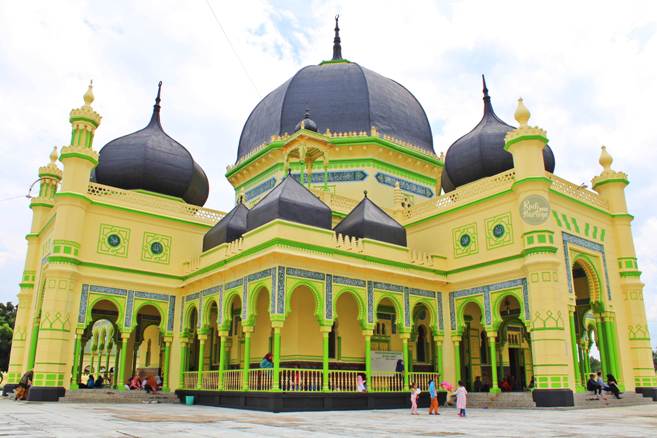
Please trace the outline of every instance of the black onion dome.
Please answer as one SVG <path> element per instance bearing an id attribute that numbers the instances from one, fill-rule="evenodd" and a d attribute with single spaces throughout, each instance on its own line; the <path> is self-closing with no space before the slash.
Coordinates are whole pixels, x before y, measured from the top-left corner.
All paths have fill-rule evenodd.
<path id="1" fill-rule="evenodd" d="M 445 165 L 441 181 L 444 192 L 449 192 L 463 185 L 485 177 L 492 176 L 513 168 L 513 159 L 511 153 L 504 150 L 505 138 L 506 133 L 516 128 L 501 120 L 494 112 L 484 78 L 483 86 L 484 98 L 484 113 L 481 120 L 474 129 L 453 143 L 446 152 Z M 554 154 L 547 144 L 543 152 L 546 171 L 554 172 L 555 164 Z"/>
<path id="2" fill-rule="evenodd" d="M 426 115 L 420 103 L 406 88 L 394 81 L 354 63 L 340 59 L 317 65 L 307 66 L 298 71 L 293 77 L 270 93 L 258 103 L 246 121 L 240 137 L 237 160 L 264 143 L 269 143 L 272 135 L 281 135 L 295 132 L 299 117 L 307 106 L 313 109 L 312 117 L 320 133 L 328 129 L 334 132 L 370 132 L 373 125 L 380 132 L 413 144 L 434 154 L 431 129 Z"/>
<path id="3" fill-rule="evenodd" d="M 248 209 L 241 201 L 203 236 L 203 251 L 206 251 L 221 244 L 232 241 L 241 237 L 246 232 L 247 226 L 247 219 Z"/>
<path id="4" fill-rule="evenodd" d="M 187 203 L 202 206 L 206 202 L 209 192 L 208 179 L 201 167 L 196 163 L 187 149 L 164 132 L 160 120 L 160 87 L 158 92 L 151 119 L 146 127 L 131 134 L 112 140 L 100 150 L 99 163 L 94 172 L 95 182 L 124 189 L 141 189 L 184 199 Z"/>
<path id="5" fill-rule="evenodd" d="M 247 213 L 247 232 L 276 219 L 282 219 L 327 229 L 331 229 L 332 220 L 331 209 L 306 188 L 289 175 L 264 197 Z"/>
<path id="6" fill-rule="evenodd" d="M 301 129 L 304 129 L 312 131 L 317 132 L 317 124 L 311 119 L 310 118 L 310 114 L 308 109 L 306 109 L 303 119 L 296 124 L 295 128 L 295 132 Z"/>
<path id="7" fill-rule="evenodd" d="M 358 238 L 368 238 L 403 246 L 407 245 L 406 231 L 404 227 L 386 213 L 367 197 L 367 192 L 365 192 L 365 196 L 361 202 L 346 216 L 342 220 L 333 230 L 338 233 Z"/>

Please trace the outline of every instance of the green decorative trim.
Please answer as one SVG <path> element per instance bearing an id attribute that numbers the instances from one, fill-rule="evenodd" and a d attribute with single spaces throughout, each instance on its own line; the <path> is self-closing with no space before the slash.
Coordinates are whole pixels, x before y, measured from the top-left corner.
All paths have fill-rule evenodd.
<path id="1" fill-rule="evenodd" d="M 36 202 L 32 202 L 28 205 L 30 209 L 34 207 L 42 207 L 51 208 L 55 205 L 52 203 Z"/>
<path id="2" fill-rule="evenodd" d="M 98 160 L 92 156 L 87 154 L 76 152 L 65 152 L 61 154 L 60 155 L 59 160 L 61 161 L 68 158 L 79 158 L 90 162 L 95 166 L 97 166 L 98 162 Z"/>
<path id="3" fill-rule="evenodd" d="M 476 223 L 472 223 L 452 229 L 453 241 L 454 257 L 457 258 L 477 254 L 479 250 L 477 235 L 477 228 Z"/>
<path id="4" fill-rule="evenodd" d="M 609 178 L 611 179 L 607 179 L 599 181 L 598 181 L 594 184 L 593 185 L 593 189 L 594 189 L 602 185 L 612 183 L 623 183 L 625 186 L 629 185 L 629 181 L 625 178 Z"/>
<path id="5" fill-rule="evenodd" d="M 71 329 L 70 316 L 67 312 L 64 316 L 59 312 L 57 312 L 53 315 L 46 311 L 41 318 L 40 331 L 51 331 L 70 332 Z"/>
<path id="6" fill-rule="evenodd" d="M 511 187 L 513 189 L 518 186 L 526 183 L 535 182 L 542 182 L 546 183 L 550 186 L 552 184 L 552 180 L 547 177 L 541 176 L 537 177 L 528 177 L 524 178 L 514 181 L 514 182 Z"/>
<path id="7" fill-rule="evenodd" d="M 87 122 L 91 124 L 96 128 L 99 126 L 99 123 L 95 120 L 88 118 L 75 115 L 77 116 L 71 116 L 69 120 L 69 122 L 82 121 Z"/>
<path id="8" fill-rule="evenodd" d="M 539 135 L 524 135 L 512 139 L 506 142 L 505 143 L 504 148 L 507 152 L 510 146 L 517 143 L 524 141 L 538 140 L 543 142 L 543 143 L 547 144 L 549 140 L 545 136 Z"/>
<path id="9" fill-rule="evenodd" d="M 522 250 L 522 255 L 524 256 L 536 254 L 542 254 L 549 253 L 553 254 L 557 252 L 557 248 L 553 246 L 534 246 L 536 247 L 527 248 Z"/>
<path id="10" fill-rule="evenodd" d="M 536 311 L 534 317 L 532 321 L 532 331 L 539 330 L 564 330 L 564 323 L 563 318 L 560 311 L 554 312 L 548 310 L 544 312 L 546 316 L 542 316 L 541 311 Z"/>
<path id="11" fill-rule="evenodd" d="M 141 256 L 141 260 L 149 262 L 161 263 L 162 264 L 169 264 L 172 244 L 172 237 L 170 236 L 149 232 L 145 232 L 143 239 Z"/>
<path id="12" fill-rule="evenodd" d="M 489 218 L 485 220 L 486 238 L 486 245 L 488 250 L 498 248 L 509 245 L 513 243 L 513 230 L 511 213 L 509 212 Z M 497 236 L 499 230 L 501 230 L 501 234 Z"/>
<path id="13" fill-rule="evenodd" d="M 48 386 L 52 387 L 55 386 L 64 386 L 64 372 L 35 372 L 34 375 L 33 386 Z"/>
<path id="14" fill-rule="evenodd" d="M 49 264 L 50 263 L 58 263 L 67 264 L 80 265 L 81 261 L 78 259 L 73 257 L 65 256 L 48 256 L 47 260 Z"/>
<path id="15" fill-rule="evenodd" d="M 636 277 L 640 277 L 642 272 L 640 271 L 628 271 L 624 272 L 621 272 L 620 275 L 623 278 Z"/>
<path id="16" fill-rule="evenodd" d="M 343 58 L 335 60 L 331 59 L 332 60 L 326 60 L 322 61 L 319 65 L 333 64 L 350 63 L 352 62 Z"/>
<path id="17" fill-rule="evenodd" d="M 53 241 L 52 252 L 54 254 L 62 254 L 65 256 L 71 256 L 78 257 L 79 253 L 80 244 L 76 242 L 64 240 L 57 240 L 59 239 Z"/>

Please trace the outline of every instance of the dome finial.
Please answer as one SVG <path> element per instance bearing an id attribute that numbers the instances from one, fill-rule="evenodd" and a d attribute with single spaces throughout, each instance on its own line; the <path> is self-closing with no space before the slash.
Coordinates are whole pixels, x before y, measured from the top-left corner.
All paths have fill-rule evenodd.
<path id="1" fill-rule="evenodd" d="M 155 103 L 153 107 L 153 112 L 151 120 L 149 123 L 149 126 L 155 123 L 160 125 L 160 113 L 161 105 L 160 107 L 161 97 L 161 93 L 162 81 L 158 81 L 158 89 L 157 94 L 155 99 Z"/>
<path id="2" fill-rule="evenodd" d="M 611 171 L 611 165 L 613 161 L 613 157 L 609 154 L 606 148 L 607 147 L 603 145 L 602 147 L 601 145 L 601 153 L 599 159 L 599 163 L 603 168 L 603 172 L 606 172 Z"/>
<path id="3" fill-rule="evenodd" d="M 364 195 L 364 198 L 367 198 L 368 196 L 368 191 L 366 190 L 363 191 Z"/>
<path id="4" fill-rule="evenodd" d="M 530 112 L 523 102 L 523 98 L 519 98 L 517 108 L 514 114 L 515 119 L 519 123 L 520 127 L 527 127 L 530 116 Z"/>
<path id="5" fill-rule="evenodd" d="M 57 148 L 57 146 L 54 146 L 49 156 L 50 160 L 50 164 L 54 165 L 58 157 Z"/>
<path id="6" fill-rule="evenodd" d="M 484 74 L 482 74 L 483 93 L 484 107 L 484 115 L 494 112 L 492 106 L 491 99 L 489 95 Z"/>
<path id="7" fill-rule="evenodd" d="M 158 84 L 158 90 L 157 95 L 155 101 L 157 106 L 158 104 L 159 106 L 161 99 L 161 93 L 162 81 L 160 80 Z"/>
<path id="8" fill-rule="evenodd" d="M 482 74 L 483 92 L 484 98 L 489 98 L 488 89 L 486 83 L 485 76 L 486 75 Z"/>
<path id="9" fill-rule="evenodd" d="M 339 34 L 339 26 L 338 22 L 339 18 L 339 13 L 335 17 L 335 27 L 334 29 L 335 33 L 333 49 L 333 55 L 332 60 L 339 60 L 343 59 L 341 51 L 341 40 Z"/>
<path id="10" fill-rule="evenodd" d="M 85 103 L 84 107 L 90 107 L 91 103 L 93 103 L 93 102 L 95 98 L 93 92 L 93 80 L 90 80 L 90 82 L 87 90 L 83 96 L 84 103 Z"/>

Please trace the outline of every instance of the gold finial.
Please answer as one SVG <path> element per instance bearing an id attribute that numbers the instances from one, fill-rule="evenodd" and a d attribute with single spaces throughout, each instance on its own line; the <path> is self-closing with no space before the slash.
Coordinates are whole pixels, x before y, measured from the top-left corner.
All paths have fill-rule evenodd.
<path id="1" fill-rule="evenodd" d="M 49 156 L 50 160 L 50 164 L 55 164 L 56 161 L 58 157 L 57 148 L 57 146 L 54 146 Z"/>
<path id="2" fill-rule="evenodd" d="M 86 107 L 89 107 L 94 100 L 93 87 L 93 80 L 91 80 L 87 90 L 83 96 L 84 101 Z"/>
<path id="3" fill-rule="evenodd" d="M 599 160 L 599 164 L 603 167 L 603 172 L 611 171 L 611 165 L 613 161 L 613 157 L 607 152 L 606 146 L 602 145 L 604 146 L 601 146 L 601 152 Z"/>
<path id="4" fill-rule="evenodd" d="M 517 108 L 515 112 L 514 116 L 516 120 L 519 124 L 521 128 L 528 126 L 528 121 L 531 115 L 529 111 L 523 102 L 523 98 L 519 98 Z"/>

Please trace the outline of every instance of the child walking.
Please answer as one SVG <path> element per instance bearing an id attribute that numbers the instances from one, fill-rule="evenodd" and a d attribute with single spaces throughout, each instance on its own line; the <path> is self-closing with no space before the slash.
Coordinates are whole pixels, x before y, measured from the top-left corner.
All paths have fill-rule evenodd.
<path id="1" fill-rule="evenodd" d="M 458 415 L 461 417 L 465 417 L 466 415 L 467 391 L 462 380 L 458 382 L 459 387 L 456 391 L 457 405 Z"/>
<path id="2" fill-rule="evenodd" d="M 411 403 L 411 415 L 419 415 L 417 411 L 417 398 L 421 391 L 420 390 L 415 382 L 414 381 L 411 385 L 411 393 L 410 397 Z"/>

